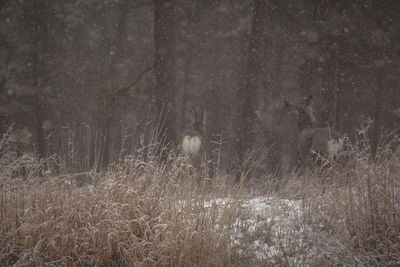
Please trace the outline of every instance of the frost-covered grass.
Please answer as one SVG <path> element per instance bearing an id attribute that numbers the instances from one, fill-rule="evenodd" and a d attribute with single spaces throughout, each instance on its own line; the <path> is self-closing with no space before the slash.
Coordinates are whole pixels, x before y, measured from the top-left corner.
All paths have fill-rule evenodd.
<path id="1" fill-rule="evenodd" d="M 390 144 L 378 149 L 376 158 L 373 162 L 368 155 L 370 150 L 368 143 L 364 143 L 358 148 L 352 147 L 350 151 L 352 155 L 353 167 L 343 173 L 335 173 L 331 178 L 336 182 L 325 185 L 324 193 L 307 199 L 303 202 L 304 208 L 303 212 L 304 224 L 313 228 L 313 239 L 318 249 L 318 253 L 322 256 L 332 265 L 390 266 L 400 266 L 400 158 L 399 147 L 393 151 Z"/>
<path id="2" fill-rule="evenodd" d="M 301 200 L 293 200 L 281 199 L 274 197 L 258 197 L 244 201 L 244 207 L 249 213 L 248 215 L 237 230 L 237 241 L 240 246 L 241 251 L 240 253 L 242 262 L 252 266 L 296 266 L 307 265 L 314 261 L 314 256 L 312 244 L 307 242 L 307 232 L 301 220 Z"/>
<path id="3" fill-rule="evenodd" d="M 50 176 L 45 178 L 22 180 L 18 183 L 2 183 L 0 212 L 1 216 L 0 265 L 33 265 L 54 264 L 100 265 L 149 266 L 160 265 L 183 266 L 207 266 L 236 265 L 239 255 L 234 247 L 233 230 L 232 226 L 241 213 L 242 209 L 235 192 L 230 192 L 230 200 L 222 209 L 215 205 L 207 206 L 213 195 L 225 193 L 216 185 L 206 191 L 196 184 L 176 178 L 182 176 L 181 169 L 177 168 L 173 162 L 169 167 L 143 163 L 135 167 L 125 165 L 108 173 L 99 179 L 96 185 L 79 188 L 70 183 L 62 182 L 67 178 L 57 179 Z"/>
<path id="4" fill-rule="evenodd" d="M 333 169 L 315 178 L 309 177 L 297 178 L 290 181 L 274 196 L 262 194 L 255 195 L 242 185 L 233 185 L 223 177 L 217 177 L 209 183 L 199 184 L 197 175 L 182 159 L 172 156 L 162 162 L 155 156 L 139 157 L 127 157 L 125 162 L 101 174 L 91 174 L 90 183 L 79 188 L 74 182 L 75 178 L 68 174 L 55 175 L 50 171 L 42 173 L 42 177 L 19 175 L 8 171 L 7 163 L 2 166 L 0 188 L 0 266 L 21 265 L 28 266 L 45 265 L 170 266 L 289 266 L 370 265 L 395 266 L 400 264 L 400 214 L 399 179 L 400 153 L 381 150 L 377 162 L 372 162 L 368 156 L 368 149 L 351 147 L 349 161 L 352 166 L 340 171 Z"/>

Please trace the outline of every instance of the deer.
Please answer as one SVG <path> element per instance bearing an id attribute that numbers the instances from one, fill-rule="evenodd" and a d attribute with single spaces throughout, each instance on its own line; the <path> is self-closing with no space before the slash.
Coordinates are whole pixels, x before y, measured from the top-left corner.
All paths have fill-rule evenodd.
<path id="1" fill-rule="evenodd" d="M 337 160 L 338 155 L 343 149 L 344 138 L 337 130 L 331 127 L 318 127 L 314 109 L 313 108 L 313 97 L 311 94 L 307 99 L 304 107 L 300 106 L 295 106 L 284 100 L 285 108 L 291 113 L 296 115 L 297 119 L 297 125 L 299 132 L 297 143 L 297 151 L 299 159 L 295 171 L 296 175 L 301 168 L 304 172 L 308 166 L 312 168 L 318 164 L 321 165 L 331 164 Z"/>
<path id="2" fill-rule="evenodd" d="M 207 163 L 206 150 L 205 128 L 206 122 L 206 112 L 203 108 L 199 116 L 194 106 L 191 111 L 191 121 L 190 125 L 188 129 L 184 130 L 180 137 L 178 150 L 182 156 L 189 160 L 189 162 L 194 168 L 198 173 L 205 171 Z"/>

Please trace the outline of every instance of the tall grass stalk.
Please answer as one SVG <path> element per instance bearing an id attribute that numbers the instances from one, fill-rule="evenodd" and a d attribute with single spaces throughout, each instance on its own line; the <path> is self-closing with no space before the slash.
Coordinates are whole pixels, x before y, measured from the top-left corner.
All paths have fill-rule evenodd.
<path id="1" fill-rule="evenodd" d="M 50 264 L 59 265 L 96 265 L 151 266 L 158 265 L 181 266 L 211 266 L 236 265 L 238 261 L 238 250 L 234 247 L 233 226 L 242 211 L 239 199 L 240 191 L 228 190 L 220 184 L 214 183 L 206 189 L 193 182 L 195 174 L 178 159 L 172 157 L 166 162 L 160 163 L 157 154 L 153 154 L 144 161 L 132 156 L 103 175 L 96 186 L 88 185 L 77 189 L 65 176 L 26 179 L 16 183 L 2 183 L 0 194 L 1 203 L 0 208 L 1 219 L 0 242 L 0 265 L 29 265 L 33 266 Z M 231 197 L 223 207 L 216 202 L 216 198 L 227 194 Z"/>

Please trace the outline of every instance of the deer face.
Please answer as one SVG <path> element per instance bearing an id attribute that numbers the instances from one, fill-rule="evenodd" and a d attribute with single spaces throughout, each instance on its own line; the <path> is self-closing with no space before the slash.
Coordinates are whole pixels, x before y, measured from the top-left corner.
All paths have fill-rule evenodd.
<path id="1" fill-rule="evenodd" d="M 315 127 L 316 123 L 316 118 L 315 113 L 313 107 L 313 97 L 309 96 L 304 107 L 300 106 L 294 106 L 286 101 L 287 100 L 284 101 L 286 109 L 290 112 L 296 115 L 297 119 L 298 128 L 300 131 L 306 128 L 310 128 Z"/>

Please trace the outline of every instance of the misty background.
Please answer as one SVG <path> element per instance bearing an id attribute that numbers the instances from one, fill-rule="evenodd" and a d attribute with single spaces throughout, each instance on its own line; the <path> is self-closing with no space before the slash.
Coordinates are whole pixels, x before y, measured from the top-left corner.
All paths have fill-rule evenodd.
<path id="1" fill-rule="evenodd" d="M 113 162 L 117 163 L 143 145 L 155 141 L 162 141 L 174 148 L 180 133 L 189 125 L 191 107 L 207 111 L 207 133 L 209 158 L 218 159 L 218 171 L 232 173 L 244 167 L 251 150 L 262 160 L 257 167 L 259 176 L 282 176 L 291 171 L 296 162 L 296 120 L 284 109 L 283 100 L 303 106 L 307 96 L 313 95 L 319 125 L 333 127 L 353 140 L 367 126 L 373 154 L 384 137 L 399 128 L 400 87 L 400 2 L 393 0 L 382 1 L 366 0 L 302 0 L 298 1 L 282 0 L 206 0 L 198 1 L 176 0 L 112 0 L 108 1 L 84 0 L 5 0 L 0 3 L 0 134 L 4 133 L 12 126 L 15 145 L 20 153 L 35 152 L 39 157 L 59 156 L 68 172 L 106 169 Z M 157 126 L 162 135 L 154 137 L 154 130 Z"/>

